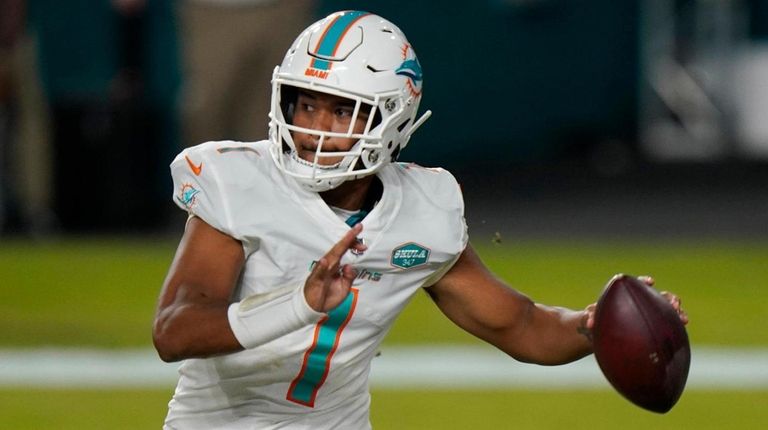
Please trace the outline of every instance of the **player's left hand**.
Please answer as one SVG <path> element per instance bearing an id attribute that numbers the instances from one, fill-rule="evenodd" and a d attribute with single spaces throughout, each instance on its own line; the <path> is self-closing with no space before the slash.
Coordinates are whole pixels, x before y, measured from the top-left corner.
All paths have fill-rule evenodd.
<path id="1" fill-rule="evenodd" d="M 349 264 L 341 265 L 341 259 L 346 252 L 351 249 L 361 252 L 366 250 L 367 246 L 356 240 L 362 229 L 362 224 L 357 224 L 348 231 L 315 265 L 305 283 L 304 290 L 305 297 L 310 307 L 319 312 L 327 312 L 338 306 L 347 296 L 353 282 L 357 275 L 355 269 Z"/>
<path id="2" fill-rule="evenodd" d="M 668 300 L 678 314 L 683 324 L 687 324 L 689 321 L 687 314 L 683 309 L 681 305 L 681 299 L 673 293 L 666 291 L 662 291 L 660 294 Z M 590 333 L 594 326 L 594 320 L 596 307 L 596 303 L 592 303 L 585 308 L 585 320 L 583 325 Z M 639 276 L 638 279 L 652 288 L 655 284 L 655 280 L 649 276 Z"/>

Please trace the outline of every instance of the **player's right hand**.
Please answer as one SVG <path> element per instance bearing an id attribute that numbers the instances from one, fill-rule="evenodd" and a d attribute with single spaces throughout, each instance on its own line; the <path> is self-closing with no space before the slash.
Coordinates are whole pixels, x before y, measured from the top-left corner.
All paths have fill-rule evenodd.
<path id="1" fill-rule="evenodd" d="M 583 323 L 583 327 L 587 329 L 586 333 L 590 333 L 588 336 L 591 340 L 591 331 L 594 327 L 594 322 L 597 303 L 593 303 L 585 307 L 586 317 Z M 636 277 L 642 282 L 652 288 L 655 284 L 654 278 L 650 276 L 645 275 Z M 687 324 L 687 317 L 682 321 Z M 681 311 L 678 307 L 674 308 L 679 312 Z M 666 292 L 662 292 L 662 295 L 666 294 Z M 668 298 L 671 302 L 673 301 Z"/>
<path id="2" fill-rule="evenodd" d="M 348 250 L 353 249 L 359 252 L 364 252 L 368 248 L 356 239 L 362 230 L 362 224 L 358 223 L 347 232 L 315 265 L 305 283 L 304 292 L 307 302 L 312 309 L 319 312 L 327 312 L 335 308 L 347 297 L 353 281 L 357 275 L 355 270 L 350 264 L 341 265 L 341 259 Z"/>

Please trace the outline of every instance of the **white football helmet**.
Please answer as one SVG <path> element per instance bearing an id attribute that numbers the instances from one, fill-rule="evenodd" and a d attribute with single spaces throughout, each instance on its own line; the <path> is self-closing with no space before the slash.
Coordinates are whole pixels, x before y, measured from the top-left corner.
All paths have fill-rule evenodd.
<path id="1" fill-rule="evenodd" d="M 355 179 L 375 173 L 384 165 L 396 159 L 401 150 L 406 146 L 413 132 L 432 114 L 429 110 L 417 121 L 416 116 L 422 93 L 422 70 L 413 49 L 400 29 L 382 17 L 362 11 L 343 11 L 334 13 L 313 24 L 300 34 L 287 53 L 282 63 L 273 73 L 269 136 L 271 143 L 270 152 L 279 169 L 309 189 L 320 192 L 335 188 L 346 180 Z M 350 99 L 354 104 L 353 117 L 348 130 L 343 133 L 309 129 L 292 125 L 292 116 L 298 89 L 305 89 Z M 305 133 L 317 137 L 318 145 L 312 162 L 299 158 L 292 136 L 293 132 Z M 323 144 L 327 138 L 350 138 L 358 140 L 349 151 L 339 152 L 323 151 Z M 353 127 L 360 111 L 369 113 L 363 133 L 353 133 Z M 342 161 L 331 165 L 320 164 L 321 159 L 343 157 Z"/>

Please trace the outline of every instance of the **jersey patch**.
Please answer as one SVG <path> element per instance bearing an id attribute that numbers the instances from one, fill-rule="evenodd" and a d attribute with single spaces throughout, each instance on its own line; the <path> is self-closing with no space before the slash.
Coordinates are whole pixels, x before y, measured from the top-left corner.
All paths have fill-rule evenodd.
<path id="1" fill-rule="evenodd" d="M 181 186 L 180 193 L 176 197 L 178 201 L 184 205 L 187 209 L 194 207 L 197 201 L 196 196 L 200 191 L 192 186 L 191 184 L 186 183 Z"/>
<path id="2" fill-rule="evenodd" d="M 394 249 L 390 261 L 391 265 L 404 269 L 420 266 L 426 264 L 431 253 L 429 249 L 418 244 L 411 242 L 400 246 Z"/>

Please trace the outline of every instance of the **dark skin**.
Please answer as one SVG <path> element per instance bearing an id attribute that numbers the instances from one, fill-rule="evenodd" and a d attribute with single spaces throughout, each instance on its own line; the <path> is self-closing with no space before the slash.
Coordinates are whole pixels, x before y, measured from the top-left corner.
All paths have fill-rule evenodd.
<path id="1" fill-rule="evenodd" d="M 594 322 L 594 303 L 583 310 L 574 310 L 537 304 L 499 279 L 489 271 L 469 244 L 451 269 L 427 291 L 440 310 L 459 327 L 493 345 L 520 361 L 549 365 L 571 362 L 591 353 L 592 347 L 589 335 Z M 242 350 L 229 325 L 227 313 L 244 261 L 243 249 L 238 241 L 220 232 L 195 216 L 189 221 L 161 292 L 153 330 L 153 340 L 160 357 L 165 361 L 215 356 Z M 341 265 L 342 256 L 351 249 L 364 250 L 365 246 L 355 240 L 364 227 L 359 224 L 349 230 L 315 265 L 304 284 L 304 293 L 308 304 L 316 311 L 326 312 L 338 306 L 348 294 L 356 275 L 350 265 Z M 332 131 L 346 131 L 349 126 L 348 100 L 314 92 L 310 97 L 300 97 L 293 123 L 304 127 Z M 320 194 L 327 204 L 350 210 L 361 209 L 371 188 L 373 175 L 356 180 L 346 181 L 337 188 Z M 298 134 L 294 137 L 302 157 L 311 162 L 314 157 L 312 136 Z M 340 151 L 349 149 L 355 142 L 350 139 L 328 139 L 323 148 Z M 688 320 L 676 295 L 665 293 L 685 324 Z M 363 117 L 354 129 L 360 131 L 365 124 Z M 643 281 L 653 285 L 653 280 L 644 276 Z M 329 164 L 335 160 L 322 160 Z"/>

